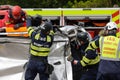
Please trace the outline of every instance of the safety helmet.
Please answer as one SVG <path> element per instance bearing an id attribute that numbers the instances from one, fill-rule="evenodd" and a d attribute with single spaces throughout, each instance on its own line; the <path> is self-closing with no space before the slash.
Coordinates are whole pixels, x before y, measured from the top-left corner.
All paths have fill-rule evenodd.
<path id="1" fill-rule="evenodd" d="M 88 33 L 86 32 L 78 32 L 77 35 L 77 40 L 85 42 L 88 42 L 89 40 Z"/>
<path id="2" fill-rule="evenodd" d="M 105 29 L 106 30 L 111 30 L 116 29 L 117 31 L 117 24 L 114 22 L 110 22 L 106 24 Z"/>
<path id="3" fill-rule="evenodd" d="M 21 7 L 16 5 L 17 6 L 13 6 L 12 10 L 12 14 L 13 18 L 18 19 L 20 18 L 22 10 Z"/>
<path id="4" fill-rule="evenodd" d="M 34 17 L 33 15 L 33 19 L 32 22 L 33 26 L 39 26 L 42 22 L 42 16 L 38 14 L 37 13 Z"/>
<path id="5" fill-rule="evenodd" d="M 37 20 L 42 20 L 42 16 L 38 14 L 37 14 L 33 17 Z"/>
<path id="6" fill-rule="evenodd" d="M 49 31 L 53 29 L 53 28 L 52 24 L 48 22 L 43 23 L 40 27 L 41 31 L 43 34 L 47 34 L 47 32 L 51 32 Z"/>

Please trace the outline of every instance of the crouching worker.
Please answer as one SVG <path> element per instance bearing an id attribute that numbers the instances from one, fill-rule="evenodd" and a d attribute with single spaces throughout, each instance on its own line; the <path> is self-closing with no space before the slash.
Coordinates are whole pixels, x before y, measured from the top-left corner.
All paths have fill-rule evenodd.
<path id="1" fill-rule="evenodd" d="M 79 72 L 76 73 L 78 78 L 79 75 L 79 79 L 74 79 L 76 78 L 72 79 L 75 80 L 73 79 L 78 80 L 96 80 L 96 78 L 98 70 L 99 63 L 100 59 L 98 53 L 97 55 L 96 51 L 92 51 L 88 54 L 87 55 L 85 51 L 90 42 L 89 41 L 88 33 L 86 32 L 78 32 L 77 36 L 77 40 L 76 44 L 77 42 L 78 53 L 73 53 L 72 51 L 72 56 L 67 57 L 69 58 L 67 58 L 69 62 L 70 60 L 73 66 L 73 67 L 77 68 L 74 70 L 78 71 L 77 70 L 81 71 L 78 73 Z M 75 58 L 73 55 L 76 55 L 74 54 L 79 54 L 79 56 L 75 56 L 78 57 L 80 57 L 80 60 Z M 76 71 L 73 70 L 74 76 L 75 73 L 74 72 Z"/>
<path id="2" fill-rule="evenodd" d="M 38 72 L 39 76 L 39 79 L 42 80 L 48 80 L 49 76 L 49 74 L 51 74 L 54 69 L 52 65 L 48 64 L 48 55 L 50 51 L 50 47 L 52 46 L 53 40 L 53 32 L 51 31 L 53 28 L 52 24 L 48 23 L 49 22 L 44 22 L 44 23 L 40 25 L 38 29 L 34 29 L 31 22 L 31 18 L 28 17 L 27 20 L 28 33 L 30 38 L 31 38 L 30 51 L 29 49 L 30 53 L 29 51 L 30 55 L 29 62 L 28 62 L 25 74 L 25 80 L 34 80 Z"/>

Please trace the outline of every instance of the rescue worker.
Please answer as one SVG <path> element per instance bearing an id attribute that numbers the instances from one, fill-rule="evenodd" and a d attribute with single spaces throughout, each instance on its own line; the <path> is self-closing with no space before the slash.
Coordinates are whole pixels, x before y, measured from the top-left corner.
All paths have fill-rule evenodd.
<path id="1" fill-rule="evenodd" d="M 87 55 L 88 54 L 92 51 L 93 51 L 98 48 L 100 48 L 100 54 L 101 52 L 100 59 L 101 59 L 100 62 L 98 71 L 97 80 L 120 80 L 120 40 L 117 36 L 116 38 L 117 26 L 115 22 L 109 22 L 106 24 L 105 31 L 106 36 L 102 36 L 94 41 L 90 43 L 86 51 Z"/>
<path id="2" fill-rule="evenodd" d="M 96 80 L 97 73 L 98 71 L 98 67 L 100 59 L 98 54 L 96 54 L 96 51 L 92 51 L 90 54 L 86 55 L 85 51 L 89 43 L 88 33 L 86 32 L 78 32 L 77 35 L 77 41 L 71 43 L 71 47 L 72 57 L 68 57 L 69 62 L 71 59 L 73 70 L 73 80 Z M 92 55 L 88 58 L 92 59 L 91 62 L 92 63 L 88 63 L 86 62 L 87 64 L 85 65 L 84 63 L 83 65 L 84 61 L 88 60 L 87 61 L 89 60 L 85 57 L 87 57 L 91 54 L 94 53 L 94 55 Z M 82 63 L 79 62 L 80 60 Z"/>
<path id="3" fill-rule="evenodd" d="M 77 41 L 75 40 L 76 39 L 72 40 L 74 38 L 71 38 L 72 41 L 70 43 L 71 50 L 71 54 L 70 57 L 71 55 L 74 59 L 79 60 L 83 59 L 81 57 L 84 55 L 80 54 L 80 52 L 79 45 Z M 78 69 L 78 67 L 73 64 L 71 64 L 72 66 L 72 68 L 73 80 L 79 80 L 82 74 L 82 70 Z"/>
<path id="4" fill-rule="evenodd" d="M 40 80 L 48 80 L 49 76 L 53 70 L 53 67 L 52 66 L 48 66 L 48 55 L 50 51 L 50 47 L 52 46 L 53 40 L 53 32 L 51 32 L 53 26 L 51 26 L 53 25 L 47 22 L 45 22 L 39 26 L 41 27 L 37 28 L 40 30 L 38 31 L 34 30 L 33 26 L 32 28 L 31 18 L 27 18 L 27 21 L 28 33 L 31 39 L 30 49 L 29 52 L 30 50 L 30 55 L 29 62 L 28 62 L 25 74 L 25 80 L 34 80 L 38 72 L 39 74 L 39 76 Z M 47 68 L 50 67 L 50 69 Z"/>
<path id="5" fill-rule="evenodd" d="M 6 20 L 6 25 L 14 24 L 13 25 L 14 29 L 18 29 L 20 27 L 25 26 L 26 19 L 26 15 L 25 11 L 22 10 L 20 6 L 16 5 L 17 6 L 13 6 L 8 12 L 8 20 Z"/>

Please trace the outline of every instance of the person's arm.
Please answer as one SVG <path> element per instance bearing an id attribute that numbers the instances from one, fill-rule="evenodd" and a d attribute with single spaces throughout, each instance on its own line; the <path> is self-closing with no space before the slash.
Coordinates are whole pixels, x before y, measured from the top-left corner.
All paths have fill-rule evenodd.
<path id="1" fill-rule="evenodd" d="M 91 64 L 91 62 L 93 59 L 95 63 L 99 61 L 99 57 L 97 53 L 96 54 L 96 50 L 99 46 L 99 38 L 97 39 L 96 40 L 89 43 L 88 47 L 87 47 L 85 52 L 86 54 L 85 55 L 80 62 L 80 65 L 81 63 L 83 67 L 84 66 Z M 93 62 L 93 64 L 94 64 L 94 63 Z"/>
<path id="2" fill-rule="evenodd" d="M 33 27 L 32 28 L 31 18 L 29 17 L 27 17 L 26 21 L 27 29 L 29 37 L 32 37 L 32 33 L 35 31 Z"/>
<path id="3" fill-rule="evenodd" d="M 100 60 L 99 56 L 100 55 L 96 54 L 96 50 L 99 46 L 99 39 L 96 39 L 96 40 L 89 43 L 88 47 L 87 47 L 85 52 L 85 56 L 83 56 L 82 60 L 78 61 L 78 60 L 71 59 L 73 60 L 71 60 L 74 65 L 78 65 L 80 67 L 85 67 L 85 66 L 98 63 Z"/>
<path id="4" fill-rule="evenodd" d="M 90 42 L 87 48 L 86 47 L 86 51 L 89 50 L 94 50 L 98 48 L 99 46 L 99 39 L 101 38 L 97 38 L 96 40 Z"/>

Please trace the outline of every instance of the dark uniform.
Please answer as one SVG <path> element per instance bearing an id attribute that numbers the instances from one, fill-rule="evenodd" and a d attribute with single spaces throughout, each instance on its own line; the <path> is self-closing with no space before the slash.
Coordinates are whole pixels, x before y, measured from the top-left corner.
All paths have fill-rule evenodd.
<path id="1" fill-rule="evenodd" d="M 115 36 L 116 34 L 117 25 L 113 22 L 109 22 L 106 26 L 105 29 L 106 27 L 106 34 L 108 34 L 104 37 L 101 37 L 90 43 L 90 44 L 87 49 L 87 51 L 91 51 L 95 49 L 100 48 L 101 58 L 101 60 L 99 66 L 98 73 L 99 71 L 97 78 L 97 80 L 120 80 L 120 68 L 119 70 L 120 66 L 120 55 L 119 57 L 120 53 L 120 39 Z M 88 53 L 89 55 L 89 52 Z"/>
<path id="2" fill-rule="evenodd" d="M 73 80 L 96 80 L 97 73 L 98 69 L 99 59 L 98 54 L 97 56 L 96 51 L 93 51 L 89 54 L 94 54 L 88 57 L 94 60 L 90 62 L 92 63 L 88 62 L 85 62 L 89 60 L 88 59 L 84 57 L 89 55 L 86 55 L 85 51 L 89 43 L 88 36 L 89 35 L 85 32 L 78 32 L 77 37 L 78 40 L 80 42 L 80 45 L 78 45 L 79 43 L 76 42 L 78 41 L 73 42 L 71 42 L 71 47 L 72 57 L 76 60 L 81 61 L 81 67 L 74 64 L 72 64 L 73 72 Z"/>
<path id="3" fill-rule="evenodd" d="M 40 32 L 37 32 L 37 31 L 32 28 L 34 27 L 29 27 L 28 29 L 28 33 L 31 39 L 30 50 L 30 57 L 27 67 L 25 74 L 25 80 L 34 80 L 38 72 L 39 74 L 39 76 L 40 80 L 48 80 L 49 76 L 50 75 L 45 72 L 47 67 L 46 63 L 48 63 L 48 60 L 47 60 L 49 52 L 50 52 L 50 47 L 51 47 L 53 42 L 53 38 L 52 34 L 50 34 L 52 29 L 52 25 L 51 24 L 46 22 L 47 23 L 43 23 L 41 26 L 41 28 Z M 28 26 L 30 26 L 32 25 L 28 23 L 29 21 L 27 23 Z"/>
<path id="4" fill-rule="evenodd" d="M 81 60 L 83 55 L 85 54 L 81 54 L 80 51 L 78 44 L 77 45 L 76 41 L 73 41 L 69 44 L 71 45 L 71 49 L 72 57 L 77 60 Z M 78 67 L 73 64 L 72 63 L 72 68 L 73 76 L 73 80 L 79 80 L 82 74 L 82 70 L 78 69 L 80 68 Z"/>

